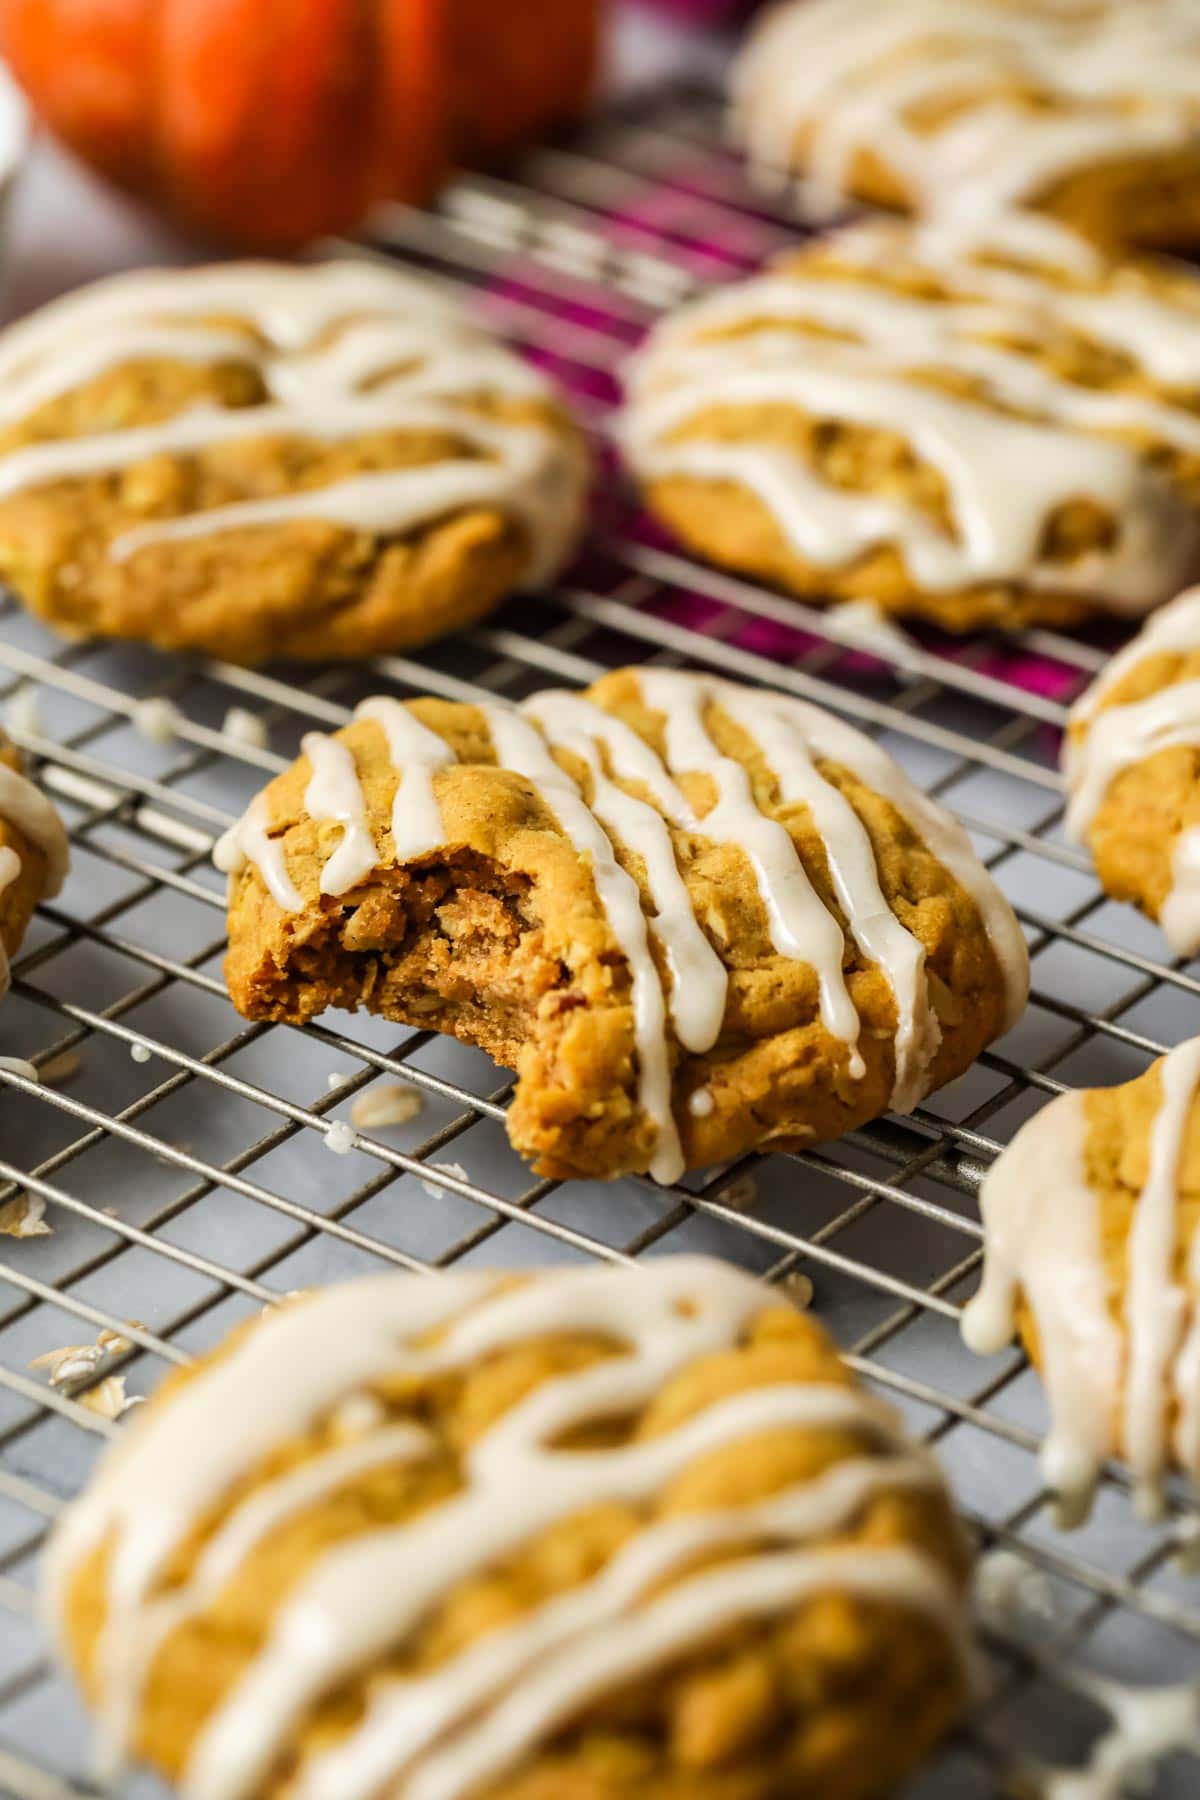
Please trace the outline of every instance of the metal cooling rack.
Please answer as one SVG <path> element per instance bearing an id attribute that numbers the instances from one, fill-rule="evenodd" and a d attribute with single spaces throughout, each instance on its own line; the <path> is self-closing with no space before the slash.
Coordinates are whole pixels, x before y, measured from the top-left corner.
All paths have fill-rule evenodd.
<path id="1" fill-rule="evenodd" d="M 1011 1606 L 991 1609 L 984 1627 L 994 1678 L 989 1697 L 912 1795 L 943 1800 L 1018 1791 L 1042 1760 L 1078 1757 L 1102 1726 L 1095 1676 L 1174 1682 L 1200 1672 L 1200 1603 L 1176 1553 L 1200 1540 L 1200 1517 L 1183 1491 L 1154 1528 L 1134 1519 L 1122 1470 L 1108 1472 L 1090 1525 L 1068 1538 L 1054 1529 L 1034 1461 L 1043 1414 L 1039 1384 L 1015 1351 L 982 1364 L 961 1350 L 955 1326 L 979 1263 L 978 1178 L 1018 1124 L 1062 1087 L 1128 1078 L 1194 1027 L 1200 968 L 1164 963 L 1158 932 L 1101 895 L 1087 861 L 1063 843 L 1056 749 L 1066 703 L 1104 658 L 1101 642 L 1032 631 L 1012 642 L 921 637 L 886 661 L 856 645 L 842 620 L 689 562 L 655 536 L 616 477 L 605 480 L 591 547 L 556 593 L 516 603 L 456 641 L 363 668 L 256 672 L 114 645 L 62 644 L 11 604 L 0 614 L 0 706 L 71 827 L 75 867 L 65 892 L 35 918 L 0 1015 L 0 1051 L 34 1061 L 42 1084 L 0 1068 L 0 1204 L 21 1190 L 42 1197 L 53 1235 L 0 1244 L 0 1790 L 30 1800 L 90 1793 L 79 1704 L 47 1664 L 32 1601 L 40 1540 L 117 1425 L 84 1404 L 103 1376 L 120 1371 L 134 1397 L 274 1295 L 386 1264 L 410 1269 L 711 1250 L 778 1281 L 811 1277 L 815 1308 L 852 1360 L 938 1449 L 983 1543 L 1016 1552 L 1031 1572 Z M 963 819 L 1021 915 L 1033 952 L 1034 994 L 1026 1019 L 963 1078 L 919 1108 L 808 1154 L 751 1159 L 666 1190 L 636 1179 L 608 1185 L 536 1181 L 508 1148 L 501 1126 L 509 1081 L 482 1056 L 442 1039 L 363 1018 L 332 1016 L 302 1032 L 238 1019 L 221 982 L 222 885 L 207 863 L 212 840 L 314 724 L 336 728 L 367 691 L 512 698 L 638 660 L 716 668 L 824 703 L 864 727 Z M 606 115 L 564 147 L 535 153 L 506 178 L 464 179 L 432 214 L 391 207 L 347 253 L 402 257 L 468 294 L 477 311 L 567 383 L 611 472 L 604 436 L 615 368 L 655 314 L 705 284 L 733 277 L 796 237 L 798 226 L 747 186 L 709 94 L 673 88 Z M 420 1116 L 332 1155 L 324 1136 L 372 1082 L 399 1077 L 422 1090 Z M 57 1390 L 31 1358 L 113 1329 L 132 1343 L 91 1382 Z M 147 740 L 137 702 L 153 693 L 179 709 L 170 742 Z M 250 709 L 267 729 L 269 749 L 248 748 L 221 730 L 229 706 Z M 1198 1764 L 1181 1762 L 1161 1772 L 1157 1795 L 1195 1795 Z M 162 1792 L 136 1777 L 128 1797 Z"/>

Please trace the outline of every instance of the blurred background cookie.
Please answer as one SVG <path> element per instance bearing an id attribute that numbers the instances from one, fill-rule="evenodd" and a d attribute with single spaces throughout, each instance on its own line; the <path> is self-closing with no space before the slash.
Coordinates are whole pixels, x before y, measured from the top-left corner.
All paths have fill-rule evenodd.
<path id="1" fill-rule="evenodd" d="M 544 378 L 472 326 L 435 287 L 383 266 L 347 261 L 299 267 L 249 263 L 121 276 L 65 298 L 0 335 L 0 573 L 30 609 L 70 634 L 142 638 L 163 648 L 203 650 L 245 664 L 276 657 L 353 658 L 421 643 L 486 614 L 512 587 L 549 578 L 569 555 L 581 527 L 587 465 L 580 438 Z"/>
<path id="2" fill-rule="evenodd" d="M 647 1267 L 380 1277 L 301 1295 L 245 1327 L 146 1405 L 56 1534 L 47 1562 L 48 1606 L 64 1652 L 97 1712 L 106 1760 L 136 1753 L 199 1794 L 234 1800 L 289 1794 L 555 1800 L 763 1800 L 782 1794 L 865 1800 L 891 1792 L 955 1721 L 969 1690 L 964 1604 L 967 1553 L 934 1459 L 909 1445 L 892 1413 L 860 1388 L 821 1330 L 741 1271 L 704 1259 L 664 1257 Z"/>
<path id="3" fill-rule="evenodd" d="M 1066 822 L 1071 837 L 1089 846 L 1105 889 L 1116 898 L 1131 901 L 1159 923 L 1174 954 L 1191 957 L 1200 951 L 1200 590 L 1191 590 L 1154 615 L 1136 638 L 1113 657 L 1073 708 L 1064 745 L 1064 767 L 1070 798 Z"/>
<path id="4" fill-rule="evenodd" d="M 1142 1076 L 1117 1087 L 1064 1092 L 1025 1125 L 989 1172 L 980 1194 L 986 1242 L 982 1285 L 963 1315 L 967 1344 L 984 1354 L 999 1351 L 1017 1332 L 1043 1373 L 1052 1427 L 1042 1453 L 1043 1474 L 1060 1497 L 1064 1524 L 1085 1516 L 1102 1463 L 1119 1455 L 1129 1463 L 1140 1509 L 1150 1519 L 1162 1511 L 1164 1477 L 1175 1467 L 1200 1481 L 1200 1287 L 1193 1253 L 1200 1214 L 1200 1039 L 1190 1039 L 1154 1063 Z"/>
<path id="5" fill-rule="evenodd" d="M 969 220 L 1010 208 L 1037 208 L 1104 240 L 1180 247 L 1200 242 L 1200 14 L 1191 0 L 1087 0 L 1067 7 L 1050 0 L 796 0 L 770 12 L 744 49 L 735 77 L 738 132 L 765 175 L 796 171 L 820 206 L 841 208 L 852 200 Z"/>
<path id="6" fill-rule="evenodd" d="M 721 288 L 659 324 L 632 365 L 622 442 L 651 508 L 696 552 L 815 600 L 867 598 L 888 612 L 921 616 L 954 630 L 1077 620 L 1098 609 L 1138 615 L 1171 596 L 1200 566 L 1200 285 L 1191 274 L 1108 260 L 1074 235 L 1026 217 L 960 231 L 891 221 L 848 227 L 778 261 L 760 276 Z"/>

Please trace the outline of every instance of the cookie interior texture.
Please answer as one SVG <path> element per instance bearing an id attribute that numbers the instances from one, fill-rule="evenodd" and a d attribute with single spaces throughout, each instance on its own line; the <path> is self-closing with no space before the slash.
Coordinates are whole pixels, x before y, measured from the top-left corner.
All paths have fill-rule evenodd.
<path id="1" fill-rule="evenodd" d="M 1098 610 L 1139 614 L 1169 598 L 1200 568 L 1200 282 L 1146 263 L 1112 263 L 1083 242 L 1028 219 L 963 235 L 947 227 L 878 223 L 847 228 L 773 264 L 764 275 L 719 290 L 658 325 L 631 368 L 622 442 L 652 510 L 698 553 L 816 600 L 867 598 L 887 612 L 924 617 L 952 630 L 1077 620 Z"/>
<path id="2" fill-rule="evenodd" d="M 1114 0 L 1068 8 L 1011 0 L 918 0 L 809 0 L 775 9 L 752 36 L 735 71 L 736 115 L 748 151 L 767 173 L 790 167 L 804 172 L 827 205 L 857 200 L 921 213 L 938 208 L 972 220 L 1001 206 L 1033 208 L 1109 242 L 1180 248 L 1200 241 L 1200 27 L 1191 0 L 1151 0 L 1133 6 Z"/>
<path id="3" fill-rule="evenodd" d="M 1200 590 L 1191 590 L 1154 616 L 1140 634 L 1115 657 L 1073 709 L 1063 755 L 1069 790 L 1068 827 L 1073 837 L 1090 847 L 1104 889 L 1115 898 L 1132 902 L 1161 923 L 1172 951 L 1190 957 L 1200 950 Z"/>
<path id="4" fill-rule="evenodd" d="M 0 574 L 31 609 L 68 634 L 141 638 L 168 649 L 200 649 L 246 664 L 277 657 L 352 659 L 422 643 L 480 618 L 516 585 L 546 579 L 568 554 L 578 533 L 587 471 L 581 440 L 541 376 L 468 323 L 438 289 L 395 271 L 351 261 L 303 267 L 250 263 L 117 277 L 59 301 L 0 336 L 6 395 L 0 414 Z"/>
<path id="5" fill-rule="evenodd" d="M 331 1007 L 366 1007 L 398 1021 L 451 1033 L 519 1071 L 508 1127 L 515 1146 L 547 1175 L 606 1176 L 649 1168 L 664 1179 L 756 1146 L 798 1146 L 835 1135 L 949 1080 L 1020 1013 L 1028 981 L 1024 945 L 1012 913 L 947 815 L 915 791 L 880 750 L 827 715 L 771 695 L 695 677 L 619 670 L 579 696 L 534 696 L 520 713 L 426 699 L 396 710 L 409 733 L 424 728 L 443 765 L 426 775 L 436 816 L 422 853 L 397 859 L 394 808 L 407 832 L 421 800 L 412 767 L 394 760 L 383 724 L 364 715 L 329 740 L 305 740 L 322 762 L 339 757 L 349 782 L 336 806 L 314 793 L 311 753 L 274 780 L 227 842 L 221 864 L 232 871 L 226 973 L 232 999 L 245 1016 L 303 1022 Z M 347 852 L 337 812 L 361 807 L 362 860 L 348 889 L 333 858 Z M 514 751 L 495 739 L 504 730 L 525 735 Z"/>
<path id="6" fill-rule="evenodd" d="M 1130 1463 L 1142 1511 L 1152 1516 L 1161 1509 L 1163 1476 L 1174 1466 L 1200 1480 L 1200 1419 L 1194 1374 L 1200 1352 L 1200 1309 L 1191 1252 L 1200 1216 L 1200 1039 L 1191 1039 L 1126 1084 L 1062 1094 L 1025 1126 L 988 1175 L 982 1194 L 986 1253 L 984 1282 L 965 1313 L 966 1340 L 979 1350 L 998 1350 L 1015 1326 L 1047 1383 L 1052 1422 L 1042 1466 L 1074 1522 L 1084 1513 L 1103 1461 L 1120 1455 Z"/>
<path id="7" fill-rule="evenodd" d="M 702 1259 L 665 1258 L 652 1269 L 378 1278 L 296 1298 L 169 1382 L 137 1417 L 50 1547 L 48 1600 L 60 1641 L 100 1716 L 102 1736 L 176 1778 L 221 1780 L 229 1800 L 317 1791 L 363 1800 L 404 1770 L 405 1792 L 528 1800 L 731 1800 L 784 1795 L 859 1800 L 888 1793 L 931 1749 L 964 1704 L 964 1545 L 935 1463 L 907 1445 L 892 1414 L 860 1389 L 822 1331 L 744 1274 Z"/>

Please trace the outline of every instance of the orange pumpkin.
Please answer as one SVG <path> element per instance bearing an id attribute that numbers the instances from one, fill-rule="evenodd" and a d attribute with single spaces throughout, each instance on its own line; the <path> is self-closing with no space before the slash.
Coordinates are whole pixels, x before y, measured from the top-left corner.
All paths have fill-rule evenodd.
<path id="1" fill-rule="evenodd" d="M 580 106 L 593 68 L 601 0 L 325 0 L 0 0 L 0 50 L 49 127 L 90 164 L 127 187 L 157 200 L 192 225 L 241 241 L 281 248 L 354 225 L 376 199 L 425 200 L 464 152 L 499 149 Z"/>
<path id="2" fill-rule="evenodd" d="M 453 0 L 447 9 L 451 36 L 453 131 L 456 155 L 469 157 L 494 153 L 546 130 L 547 126 L 578 113 L 587 99 L 596 65 L 601 5 L 595 0 L 502 0 Z"/>

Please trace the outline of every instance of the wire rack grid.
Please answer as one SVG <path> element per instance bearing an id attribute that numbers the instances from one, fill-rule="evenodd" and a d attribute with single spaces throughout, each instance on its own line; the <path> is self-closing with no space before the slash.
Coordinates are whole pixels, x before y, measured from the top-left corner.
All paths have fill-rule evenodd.
<path id="1" fill-rule="evenodd" d="M 126 1382 L 128 1404 L 242 1316 L 290 1290 L 387 1264 L 410 1269 L 708 1250 L 791 1287 L 809 1277 L 816 1309 L 854 1364 L 896 1404 L 945 1461 L 965 1515 L 1021 1578 L 993 1597 L 981 1622 L 993 1679 L 967 1727 L 911 1791 L 926 1800 L 1026 1792 L 1046 1763 L 1081 1756 L 1103 1726 L 1101 1678 L 1178 1681 L 1200 1673 L 1200 1605 L 1180 1557 L 1200 1541 L 1200 1515 L 1182 1490 L 1156 1525 L 1134 1519 L 1122 1470 L 1108 1470 L 1090 1524 L 1068 1538 L 1056 1530 L 1037 1474 L 1041 1389 L 1017 1351 L 980 1363 L 961 1350 L 956 1317 L 979 1264 L 978 1179 L 1017 1125 L 1064 1086 L 1126 1079 L 1190 1029 L 1200 970 L 1164 962 L 1157 932 L 1103 896 L 1085 859 L 1062 842 L 1057 740 L 1067 702 L 1105 657 L 1104 641 L 1030 630 L 1015 640 L 864 642 L 850 615 L 826 614 L 687 561 L 656 536 L 616 477 L 605 481 L 589 550 L 562 585 L 417 658 L 383 657 L 368 667 L 263 672 L 96 643 L 62 644 L 10 603 L 0 615 L 0 705 L 72 832 L 74 871 L 62 896 L 37 914 L 0 1017 L 0 1050 L 33 1061 L 41 1080 L 0 1065 L 0 1208 L 25 1193 L 43 1201 L 50 1235 L 3 1240 L 0 1291 L 0 1791 L 32 1800 L 89 1794 L 85 1727 L 77 1703 L 48 1663 L 35 1616 L 36 1559 L 46 1529 L 118 1426 L 112 1375 Z M 534 1180 L 508 1147 L 501 1125 L 510 1083 L 485 1057 L 445 1040 L 360 1017 L 334 1016 L 302 1031 L 238 1020 L 222 983 L 223 888 L 208 862 L 212 841 L 312 726 L 337 727 L 368 691 L 510 698 L 636 660 L 714 667 L 824 703 L 866 729 L 962 818 L 1023 920 L 1033 957 L 1034 993 L 1026 1018 L 964 1078 L 917 1109 L 808 1154 L 747 1159 L 667 1190 L 637 1179 L 607 1185 Z M 607 418 L 618 364 L 661 308 L 756 265 L 801 228 L 753 189 L 721 140 L 719 102 L 706 92 L 673 86 L 603 115 L 565 145 L 531 154 L 509 176 L 462 179 L 434 212 L 386 208 L 365 241 L 328 246 L 335 253 L 403 258 L 466 295 L 477 312 L 566 382 L 608 468 Z M 364 1089 L 399 1077 L 422 1094 L 420 1114 L 396 1129 L 328 1137 Z M 52 1385 L 34 1358 L 108 1330 L 126 1341 L 75 1379 Z M 1181 1758 L 1159 1770 L 1157 1795 L 1195 1795 L 1198 1764 Z M 138 1776 L 121 1791 L 132 1797 L 162 1792 Z M 262 730 L 236 729 L 234 706 Z"/>

